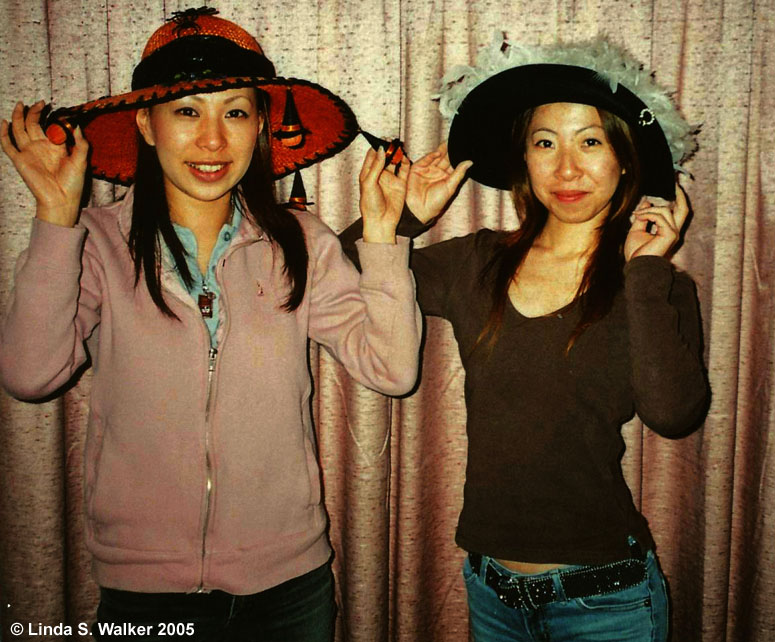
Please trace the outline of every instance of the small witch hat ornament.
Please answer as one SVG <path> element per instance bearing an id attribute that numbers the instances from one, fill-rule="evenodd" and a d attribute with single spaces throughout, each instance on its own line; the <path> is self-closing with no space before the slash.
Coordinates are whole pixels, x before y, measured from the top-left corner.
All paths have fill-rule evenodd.
<path id="1" fill-rule="evenodd" d="M 360 132 L 369 142 L 373 149 L 377 150 L 381 148 L 385 150 L 386 155 L 385 166 L 391 165 L 399 167 L 405 155 L 404 153 L 403 142 L 396 138 L 391 141 L 384 140 L 361 129 Z"/>
<path id="2" fill-rule="evenodd" d="M 297 148 L 303 144 L 305 131 L 302 126 L 296 105 L 294 100 L 293 91 L 289 88 L 286 92 L 286 96 L 283 120 L 280 129 L 274 132 L 274 136 L 279 139 L 283 146 L 293 149 Z"/>
<path id="3" fill-rule="evenodd" d="M 295 173 L 289 202 L 285 206 L 285 207 L 301 211 L 306 211 L 308 205 L 314 205 L 315 202 L 307 201 L 307 197 L 300 172 L 298 169 Z"/>

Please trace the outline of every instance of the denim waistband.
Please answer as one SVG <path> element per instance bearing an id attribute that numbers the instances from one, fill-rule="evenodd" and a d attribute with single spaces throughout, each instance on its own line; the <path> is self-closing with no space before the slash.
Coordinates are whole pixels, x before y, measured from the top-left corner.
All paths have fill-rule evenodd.
<path id="1" fill-rule="evenodd" d="M 633 557 L 615 562 L 597 565 L 560 568 L 534 575 L 528 575 L 511 572 L 489 557 L 476 553 L 469 553 L 469 562 L 473 571 L 494 591 L 502 602 L 511 608 L 537 608 L 543 605 L 562 600 L 608 594 L 636 586 L 647 579 L 647 557 L 637 548 L 633 547 Z"/>

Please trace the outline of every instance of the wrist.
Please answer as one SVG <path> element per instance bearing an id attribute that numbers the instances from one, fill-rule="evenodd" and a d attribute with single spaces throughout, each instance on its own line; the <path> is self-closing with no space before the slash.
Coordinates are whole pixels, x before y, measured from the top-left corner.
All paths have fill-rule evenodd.
<path id="1" fill-rule="evenodd" d="M 79 207 L 63 206 L 46 206 L 38 204 L 36 211 L 36 218 L 49 223 L 65 227 L 74 227 L 78 219 Z"/>
<path id="2" fill-rule="evenodd" d="M 363 231 L 362 237 L 364 242 L 369 243 L 379 243 L 396 244 L 396 232 L 394 224 L 386 226 L 370 224 L 367 220 L 364 220 Z"/>
<path id="3" fill-rule="evenodd" d="M 421 202 L 417 202 L 407 198 L 406 203 L 406 207 L 417 220 L 424 224 L 428 223 L 438 215 L 438 212 L 434 214 L 428 211 Z"/>
<path id="4" fill-rule="evenodd" d="M 377 235 L 369 235 L 364 233 L 363 237 L 363 241 L 367 243 L 396 244 L 396 237 L 395 233 L 391 234 Z"/>

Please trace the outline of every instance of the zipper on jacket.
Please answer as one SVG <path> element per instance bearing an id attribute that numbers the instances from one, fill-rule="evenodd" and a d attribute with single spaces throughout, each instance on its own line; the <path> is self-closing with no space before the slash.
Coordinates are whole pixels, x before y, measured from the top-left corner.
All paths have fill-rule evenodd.
<path id="1" fill-rule="evenodd" d="M 213 464 L 211 454 L 210 431 L 210 415 L 212 399 L 212 390 L 218 349 L 211 346 L 208 355 L 208 369 L 207 386 L 205 402 L 205 455 L 206 475 L 205 490 L 205 511 L 201 535 L 201 570 L 200 581 L 197 593 L 210 592 L 204 588 L 204 583 L 206 548 L 206 538 L 211 512 L 212 493 L 214 488 L 213 471 Z M 229 247 L 220 259 L 221 269 L 225 267 L 226 258 L 232 254 L 235 250 L 264 239 L 263 232 L 257 239 L 243 242 Z M 220 281 L 216 269 L 216 278 L 219 282 L 221 306 L 226 307 L 227 303 L 225 284 Z M 226 314 L 226 326 L 221 337 L 219 344 L 222 348 L 230 323 L 230 316 Z M 204 323 L 206 333 L 208 331 Z"/>
<path id="2" fill-rule="evenodd" d="M 213 477 L 212 462 L 210 448 L 210 425 L 209 427 L 212 386 L 213 379 L 217 354 L 217 348 L 210 347 L 208 357 L 208 366 L 207 385 L 205 409 L 205 461 L 206 471 L 205 494 L 205 508 L 204 517 L 201 535 L 201 570 L 200 583 L 197 592 L 205 592 L 204 587 L 205 562 L 206 550 L 206 536 L 209 524 L 211 508 L 211 501 L 213 489 Z"/>

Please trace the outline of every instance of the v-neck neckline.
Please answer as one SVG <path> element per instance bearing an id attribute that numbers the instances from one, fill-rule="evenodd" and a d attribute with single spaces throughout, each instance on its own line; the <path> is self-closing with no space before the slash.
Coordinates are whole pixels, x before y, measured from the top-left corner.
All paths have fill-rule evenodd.
<path id="1" fill-rule="evenodd" d="M 527 316 L 521 312 L 514 304 L 511 298 L 507 294 L 508 306 L 516 317 L 523 322 L 532 321 L 536 321 L 555 318 L 558 319 L 562 319 L 566 317 L 577 304 L 579 302 L 579 298 L 575 298 L 565 305 L 553 311 L 537 316 Z"/>

